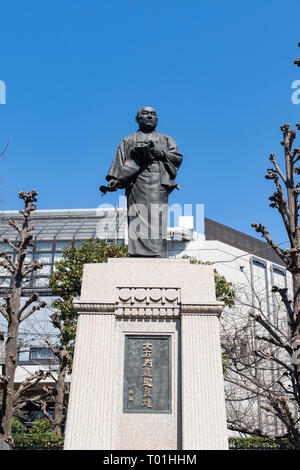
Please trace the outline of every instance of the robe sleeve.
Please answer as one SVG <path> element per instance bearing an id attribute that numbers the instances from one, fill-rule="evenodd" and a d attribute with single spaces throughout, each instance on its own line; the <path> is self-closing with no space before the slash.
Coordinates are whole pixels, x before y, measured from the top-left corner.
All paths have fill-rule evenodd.
<path id="1" fill-rule="evenodd" d="M 106 180 L 109 181 L 113 179 L 117 180 L 119 188 L 125 188 L 131 183 L 133 178 L 137 174 L 140 169 L 141 163 L 139 158 L 128 147 L 128 140 L 126 137 L 121 143 L 118 148 L 114 159 L 106 177 Z"/>
<path id="2" fill-rule="evenodd" d="M 167 139 L 167 147 L 168 147 L 167 151 L 164 151 L 166 161 L 163 162 L 165 167 L 169 174 L 171 179 L 175 179 L 177 171 L 180 166 L 182 162 L 183 157 L 180 153 L 178 149 L 177 145 L 173 138 L 169 137 Z"/>
<path id="3" fill-rule="evenodd" d="M 112 179 L 119 179 L 121 174 L 122 169 L 124 165 L 125 159 L 125 138 L 120 144 L 116 152 L 114 159 L 105 179 L 109 181 Z"/>

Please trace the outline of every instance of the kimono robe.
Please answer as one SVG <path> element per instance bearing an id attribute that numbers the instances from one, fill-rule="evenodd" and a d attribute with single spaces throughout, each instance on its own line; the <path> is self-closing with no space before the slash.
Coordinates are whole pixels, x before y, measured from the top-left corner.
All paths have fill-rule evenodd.
<path id="1" fill-rule="evenodd" d="M 168 195 L 177 185 L 175 181 L 176 174 L 183 157 L 179 152 L 175 141 L 170 137 L 155 131 L 147 134 L 139 130 L 129 136 L 125 137 L 118 147 L 115 157 L 106 177 L 107 181 L 113 179 L 118 180 L 118 186 L 126 189 L 128 216 L 128 234 L 129 244 L 128 249 L 130 256 L 151 257 L 166 257 L 167 226 L 168 210 Z M 145 162 L 134 149 L 139 146 L 148 143 L 153 140 L 154 145 L 164 152 L 164 161 L 153 160 L 152 162 Z"/>

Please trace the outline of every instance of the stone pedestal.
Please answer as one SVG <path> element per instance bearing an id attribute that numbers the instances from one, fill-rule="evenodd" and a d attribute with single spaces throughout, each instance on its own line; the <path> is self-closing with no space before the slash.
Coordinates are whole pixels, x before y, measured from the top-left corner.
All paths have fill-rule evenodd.
<path id="1" fill-rule="evenodd" d="M 216 301 L 213 270 L 211 266 L 191 264 L 189 260 L 167 259 L 123 258 L 109 259 L 108 263 L 85 265 L 80 301 L 76 305 L 79 313 L 65 442 L 65 449 L 93 450 L 128 449 L 199 450 L 228 448 L 220 341 L 219 336 L 219 316 L 224 305 Z"/>

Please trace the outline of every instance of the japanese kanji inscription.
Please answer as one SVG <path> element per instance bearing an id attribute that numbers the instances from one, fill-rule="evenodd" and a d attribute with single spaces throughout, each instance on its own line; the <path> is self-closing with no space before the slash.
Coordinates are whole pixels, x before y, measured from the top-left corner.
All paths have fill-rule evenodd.
<path id="1" fill-rule="evenodd" d="M 171 348 L 171 335 L 160 336 L 134 335 L 127 335 L 125 339 L 124 389 L 123 396 L 124 412 L 143 413 L 171 413 L 171 364 L 170 360 Z"/>

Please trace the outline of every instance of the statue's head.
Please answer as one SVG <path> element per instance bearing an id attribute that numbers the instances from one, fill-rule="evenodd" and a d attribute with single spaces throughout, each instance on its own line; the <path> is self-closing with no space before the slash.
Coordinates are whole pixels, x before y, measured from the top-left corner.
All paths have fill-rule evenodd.
<path id="1" fill-rule="evenodd" d="M 146 106 L 146 107 L 141 108 L 138 112 L 135 119 L 138 124 L 139 124 L 139 128 L 143 131 L 151 131 L 155 129 L 157 125 L 158 121 L 158 118 L 155 110 L 151 107 Z"/>

